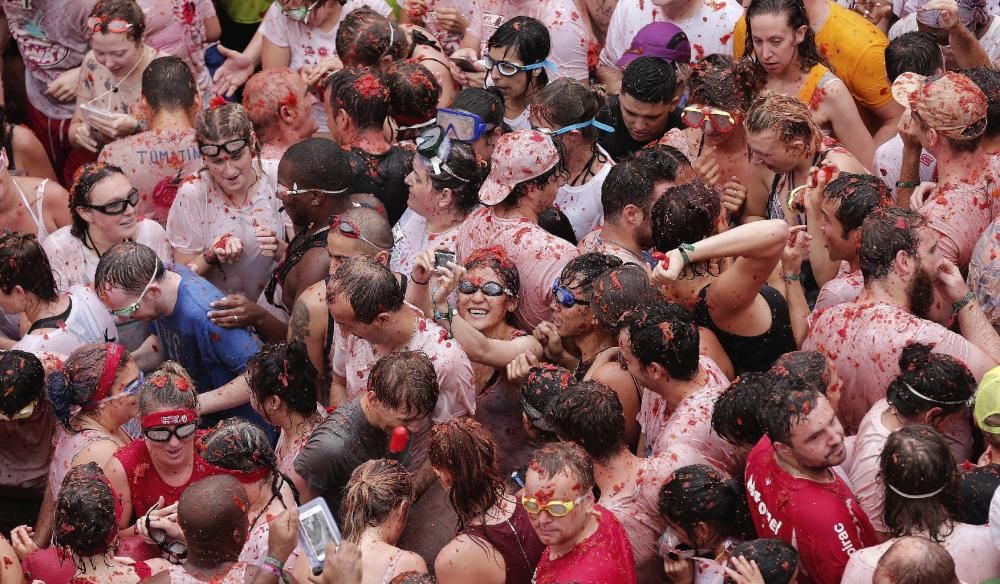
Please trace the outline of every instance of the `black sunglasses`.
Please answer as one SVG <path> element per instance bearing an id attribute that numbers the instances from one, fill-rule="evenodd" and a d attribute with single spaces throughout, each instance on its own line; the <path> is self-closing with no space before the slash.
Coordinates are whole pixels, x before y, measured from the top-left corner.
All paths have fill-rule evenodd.
<path id="1" fill-rule="evenodd" d="M 170 540 L 165 530 L 150 527 L 150 513 L 159 507 L 159 503 L 155 503 L 147 512 L 143 518 L 145 522 L 147 532 L 151 540 L 164 552 L 168 555 L 168 560 L 174 564 L 179 564 L 188 556 L 188 548 L 184 542 L 176 540 Z"/>
<path id="2" fill-rule="evenodd" d="M 467 295 L 471 295 L 481 290 L 485 296 L 496 297 L 506 295 L 513 296 L 512 292 L 501 284 L 497 282 L 493 281 L 486 282 L 478 286 L 467 280 L 461 280 L 457 287 L 459 293 Z"/>
<path id="3" fill-rule="evenodd" d="M 128 206 L 135 207 L 139 199 L 139 193 L 137 188 L 132 188 L 129 192 L 126 198 L 112 201 L 103 205 L 97 205 L 81 204 L 80 207 L 95 210 L 103 214 L 113 216 L 124 214 Z"/>
<path id="4" fill-rule="evenodd" d="M 152 441 L 164 443 L 170 441 L 171 437 L 176 436 L 179 440 L 183 440 L 194 434 L 197 429 L 197 422 L 190 422 L 190 423 L 178 426 L 172 429 L 168 427 L 157 427 L 142 429 L 143 436 Z"/>
<path id="5" fill-rule="evenodd" d="M 212 157 L 217 157 L 223 151 L 234 157 L 241 153 L 243 149 L 247 147 L 250 142 L 250 137 L 244 137 L 225 142 L 221 144 L 199 144 L 198 149 L 203 156 Z"/>

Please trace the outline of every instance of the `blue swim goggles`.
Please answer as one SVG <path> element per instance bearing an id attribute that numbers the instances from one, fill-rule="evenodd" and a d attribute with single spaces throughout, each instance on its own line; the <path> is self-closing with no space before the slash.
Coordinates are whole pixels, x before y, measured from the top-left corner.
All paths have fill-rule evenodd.
<path id="1" fill-rule="evenodd" d="M 589 120 L 565 126 L 556 130 L 552 130 L 547 128 L 542 127 L 534 128 L 540 132 L 552 136 L 556 136 L 570 132 L 574 130 L 583 129 L 592 126 L 602 131 L 609 133 L 614 133 L 614 128 L 596 120 L 597 119 L 592 118 Z"/>

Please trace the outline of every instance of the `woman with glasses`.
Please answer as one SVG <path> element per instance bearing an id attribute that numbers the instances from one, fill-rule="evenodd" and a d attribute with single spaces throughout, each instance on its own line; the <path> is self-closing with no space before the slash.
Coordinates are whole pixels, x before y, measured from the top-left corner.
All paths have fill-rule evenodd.
<path id="1" fill-rule="evenodd" d="M 83 60 L 76 99 L 77 104 L 69 129 L 70 141 L 77 150 L 70 156 L 65 173 L 69 175 L 83 162 L 90 160 L 106 144 L 116 139 L 140 132 L 143 128 L 140 115 L 141 81 L 143 70 L 162 53 L 144 43 L 146 24 L 142 10 L 134 0 L 106 0 L 96 4 L 87 21 L 87 32 L 90 36 L 90 50 Z"/>
<path id="2" fill-rule="evenodd" d="M 541 358 L 542 346 L 534 337 L 513 324 L 520 286 L 518 271 L 501 247 L 473 251 L 464 266 L 454 263 L 434 268 L 434 252 L 425 250 L 417 259 L 418 271 L 438 274 L 430 299 L 436 321 L 450 331 L 472 361 L 477 393 L 476 419 L 497 438 L 501 437 L 499 463 L 504 473 L 523 467 L 530 457 L 530 453 L 537 445 L 528 435 L 522 423 L 519 385 L 507 379 L 506 366 L 520 354 L 525 353 Z M 449 298 L 457 298 L 457 304 L 452 307 Z"/>
<path id="3" fill-rule="evenodd" d="M 140 196 L 119 167 L 97 163 L 87 163 L 77 171 L 71 190 L 69 207 L 73 223 L 59 229 L 42 243 L 49 258 L 59 290 L 66 290 L 77 285 L 92 286 L 100 257 L 110 248 L 126 240 L 136 241 L 149 247 L 165 262 L 172 261 L 172 251 L 165 231 L 156 221 L 140 218 L 135 212 Z"/>
<path id="4" fill-rule="evenodd" d="M 448 108 L 438 108 L 437 125 L 445 130 L 446 134 L 450 139 L 465 142 L 472 145 L 477 156 L 487 162 L 490 161 L 496 143 L 507 129 L 504 120 L 505 105 L 503 96 L 497 88 L 467 88 L 460 91 Z"/>
<path id="5" fill-rule="evenodd" d="M 432 430 L 429 457 L 433 470 L 448 492 L 449 501 L 458 516 L 458 535 L 442 549 L 435 560 L 434 570 L 440 584 L 483 582 L 512 584 L 530 581 L 544 548 L 530 522 L 526 511 L 507 490 L 500 467 L 496 441 L 506 438 L 495 438 L 479 423 L 469 418 L 457 418 L 435 425 Z"/>
<path id="6" fill-rule="evenodd" d="M 815 36 L 802 0 L 752 0 L 746 10 L 746 36 L 744 52 L 754 94 L 770 91 L 797 98 L 808 106 L 814 122 L 826 134 L 835 137 L 864 165 L 871 166 L 875 148 L 874 142 L 846 85 L 827 66 L 816 45 Z"/>
<path id="7" fill-rule="evenodd" d="M 194 136 L 206 166 L 201 171 L 185 180 L 178 190 L 167 220 L 167 232 L 177 262 L 188 265 L 194 272 L 204 277 L 225 294 L 240 293 L 255 300 L 264 288 L 285 248 L 286 233 L 290 226 L 286 215 L 280 211 L 281 203 L 276 195 L 277 161 L 259 159 L 260 145 L 245 111 L 239 104 L 218 104 L 198 114 Z"/>
<path id="8" fill-rule="evenodd" d="M 513 131 L 531 128 L 528 106 L 535 94 L 548 83 L 548 72 L 553 66 L 548 60 L 550 49 L 550 38 L 548 29 L 538 20 L 524 16 L 518 16 L 502 24 L 487 42 L 487 54 L 483 57 L 489 74 L 487 84 L 491 84 L 499 90 L 504 99 L 504 121 Z"/>

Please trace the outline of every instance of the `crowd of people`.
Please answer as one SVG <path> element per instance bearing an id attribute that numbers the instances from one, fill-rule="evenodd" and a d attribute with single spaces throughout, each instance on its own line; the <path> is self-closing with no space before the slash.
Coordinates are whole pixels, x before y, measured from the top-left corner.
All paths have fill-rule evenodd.
<path id="1" fill-rule="evenodd" d="M 1000 4 L 964 0 L 541 0 L 2 0 L 4 58 L 0 145 L 0 584 L 239 583 L 389 584 L 657 584 L 979 584 L 1000 575 Z"/>

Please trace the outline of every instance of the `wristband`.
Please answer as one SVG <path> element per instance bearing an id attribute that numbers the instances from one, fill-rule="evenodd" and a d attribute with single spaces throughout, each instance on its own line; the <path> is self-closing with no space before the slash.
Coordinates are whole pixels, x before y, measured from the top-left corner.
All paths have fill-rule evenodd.
<path id="1" fill-rule="evenodd" d="M 961 310 L 973 300 L 975 295 L 970 290 L 967 294 L 957 301 L 952 304 L 953 313 L 957 313 Z"/>
<path id="2" fill-rule="evenodd" d="M 677 248 L 681 255 L 685 265 L 691 264 L 691 260 L 689 256 L 688 257 L 688 252 L 693 252 L 695 249 L 694 245 L 685 243 L 681 243 Z"/>
<path id="3" fill-rule="evenodd" d="M 409 277 L 411 282 L 419 286 L 425 286 L 429 284 L 430 278 L 429 276 L 425 281 L 421 282 L 416 279 L 411 273 Z"/>
<path id="4" fill-rule="evenodd" d="M 894 184 L 896 188 L 912 189 L 917 188 L 921 183 L 917 181 L 898 181 Z"/>
<path id="5" fill-rule="evenodd" d="M 280 571 L 284 569 L 284 562 L 283 562 L 272 556 L 269 555 L 265 557 L 264 562 L 265 565 L 273 566 L 275 568 Z"/>
<path id="6" fill-rule="evenodd" d="M 262 570 L 276 577 L 281 582 L 285 584 L 289 584 L 289 578 L 279 569 L 266 561 L 258 567 Z M 269 559 L 274 559 L 272 558 L 266 558 Z"/>
<path id="7" fill-rule="evenodd" d="M 789 274 L 783 274 L 783 278 L 785 282 L 793 282 L 791 281 L 801 282 L 801 274 L 797 273 L 791 273 Z"/>
<path id="8" fill-rule="evenodd" d="M 434 308 L 433 313 L 433 317 L 435 320 L 439 320 L 443 319 L 451 322 L 454 315 L 454 309 L 449 303 L 446 311 L 444 312 L 438 311 L 436 307 Z"/>

